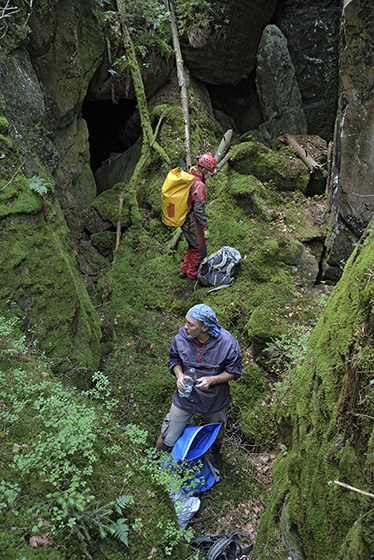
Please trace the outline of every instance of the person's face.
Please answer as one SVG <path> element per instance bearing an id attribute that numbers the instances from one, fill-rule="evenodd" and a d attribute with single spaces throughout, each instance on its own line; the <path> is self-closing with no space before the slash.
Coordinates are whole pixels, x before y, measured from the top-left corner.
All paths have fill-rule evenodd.
<path id="1" fill-rule="evenodd" d="M 202 174 L 204 178 L 204 180 L 208 179 L 213 173 L 214 172 L 207 170 L 209 169 L 203 168 L 202 169 Z"/>
<path id="2" fill-rule="evenodd" d="M 187 338 L 191 339 L 196 338 L 200 339 L 205 337 L 208 329 L 203 323 L 190 317 L 186 314 L 186 322 L 184 327 L 186 332 Z"/>

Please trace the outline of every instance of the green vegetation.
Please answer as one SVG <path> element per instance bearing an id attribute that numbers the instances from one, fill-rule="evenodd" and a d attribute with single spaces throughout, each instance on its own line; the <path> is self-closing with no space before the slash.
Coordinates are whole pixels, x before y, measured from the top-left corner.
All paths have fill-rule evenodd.
<path id="1" fill-rule="evenodd" d="M 302 362 L 279 387 L 276 410 L 276 417 L 281 427 L 281 437 L 289 449 L 287 455 L 278 456 L 273 472 L 273 483 L 268 510 L 261 520 L 258 545 L 270 549 L 272 540 L 277 533 L 277 520 L 281 515 L 281 526 L 286 538 L 293 539 L 298 534 L 298 540 L 292 543 L 309 559 L 368 558 L 373 544 L 371 528 L 373 520 L 373 509 L 368 497 L 338 487 L 333 481 L 338 480 L 359 489 L 369 491 L 373 474 L 373 392 L 372 373 L 374 364 L 371 305 L 373 290 L 372 262 L 374 257 L 372 235 L 368 232 L 365 242 L 349 259 L 342 278 L 334 290 L 310 338 L 308 349 Z M 261 558 L 276 558 L 269 553 Z"/>
<path id="2" fill-rule="evenodd" d="M 206 0 L 195 0 L 189 1 L 183 0 L 178 3 L 178 18 L 179 32 L 181 36 L 187 36 L 190 43 L 194 48 L 202 47 L 205 45 L 207 36 L 212 29 L 212 25 L 215 19 L 214 8 L 214 3 Z"/>
<path id="3" fill-rule="evenodd" d="M 171 46 L 171 39 L 168 15 L 165 5 L 155 0 L 131 0 L 131 2 L 126 2 L 125 21 L 132 38 L 136 53 L 140 60 L 143 71 L 151 70 L 155 58 L 170 57 L 173 53 Z M 108 58 L 111 64 L 109 71 L 115 80 L 121 80 L 130 76 L 129 60 L 123 49 L 123 38 L 120 27 L 120 19 L 115 0 L 96 0 L 96 11 L 99 23 L 107 43 Z"/>
<path id="4" fill-rule="evenodd" d="M 103 547 L 107 550 L 111 558 L 120 558 L 132 539 L 138 542 L 139 555 L 148 554 L 149 550 L 141 535 L 152 534 L 152 545 L 172 559 L 188 537 L 192 538 L 190 531 L 181 530 L 174 520 L 173 509 L 165 491 L 177 490 L 191 474 L 187 471 L 182 478 L 176 475 L 168 468 L 159 471 L 159 461 L 153 461 L 152 450 L 145 447 L 147 433 L 136 426 L 127 425 L 124 431 L 119 428 L 113 413 L 118 405 L 118 399 L 112 399 L 109 380 L 99 371 L 94 377 L 95 387 L 82 393 L 64 386 L 53 377 L 47 364 L 33 346 L 26 343 L 26 336 L 17 334 L 18 324 L 17 319 L 0 317 L 1 352 L 0 357 L 0 388 L 2 396 L 0 414 L 2 428 L 1 435 L 2 460 L 0 466 L 0 549 L 2 557 L 16 560 L 24 555 L 28 558 L 79 558 L 83 548 L 86 558 L 99 558 Z M 53 549 L 46 546 L 37 549 L 37 554 L 29 548 L 23 536 L 29 534 L 27 541 L 33 536 L 47 539 Z M 12 525 L 17 529 L 10 536 L 7 528 Z"/>
<path id="5" fill-rule="evenodd" d="M 25 548 L 22 533 L 12 533 L 11 543 L 4 545 L 15 510 L 30 535 L 44 535 L 67 547 L 68 553 L 59 548 L 41 548 L 45 557 L 72 558 L 83 550 L 94 558 L 117 557 L 127 541 L 132 553 L 147 559 L 154 547 L 158 558 L 187 558 L 186 542 L 193 530 L 182 531 L 177 524 L 174 507 L 165 489 L 171 485 L 171 474 L 158 471 L 158 462 L 149 458 L 176 384 L 167 369 L 167 354 L 171 339 L 183 321 L 188 307 L 203 301 L 215 309 L 222 325 L 238 337 L 243 353 L 243 379 L 232 385 L 231 425 L 225 448 L 225 464 L 222 482 L 202 498 L 201 517 L 197 515 L 194 533 L 232 530 L 231 510 L 235 510 L 236 523 L 241 523 L 240 504 L 253 500 L 264 505 L 268 488 L 267 484 L 249 485 L 248 479 L 255 470 L 241 447 L 265 451 L 277 449 L 278 433 L 273 404 L 277 389 L 264 373 L 264 364 L 249 350 L 264 347 L 299 325 L 308 330 L 314 323 L 319 307 L 313 296 L 298 285 L 287 267 L 278 257 L 296 233 L 281 220 L 284 208 L 302 208 L 306 201 L 301 193 L 283 195 L 273 183 L 260 183 L 227 167 L 207 183 L 207 211 L 210 231 L 208 253 L 230 243 L 243 254 L 233 287 L 209 295 L 202 286 L 196 290 L 177 276 L 187 246 L 183 237 L 174 252 L 166 248 L 174 232 L 160 222 L 160 183 L 168 167 L 157 158 L 145 171 L 135 192 L 139 220 L 132 222 L 126 197 L 121 219 L 122 239 L 111 265 L 102 270 L 95 292 L 96 311 L 90 310 L 96 329 L 96 343 L 78 327 L 76 333 L 91 344 L 93 355 L 73 363 L 61 333 L 76 344 L 78 339 L 60 326 L 63 319 L 69 317 L 71 294 L 81 291 L 80 282 L 68 283 L 67 269 L 53 264 L 60 255 L 69 263 L 69 244 L 65 242 L 58 211 L 52 203 L 54 191 L 44 193 L 50 208 L 50 222 L 42 218 L 40 195 L 29 188 L 31 182 L 20 175 L 0 193 L 5 202 L 12 192 L 21 202 L 33 200 L 38 244 L 47 260 L 28 259 L 31 236 L 15 233 L 11 256 L 18 245 L 29 276 L 16 276 L 17 264 L 10 259 L 3 265 L 11 281 L 3 285 L 4 312 L 9 309 L 18 316 L 32 318 L 19 339 L 14 334 L 5 354 L 6 364 L 2 370 L 7 419 L 5 441 L 18 446 L 8 457 L 1 478 L 6 484 L 4 532 L 0 544 L 16 560 Z M 183 150 L 182 117 L 175 107 L 162 104 L 152 107 L 153 114 L 165 115 L 158 139 L 175 166 Z M 193 135 L 197 154 L 202 146 L 212 152 L 220 139 L 220 131 L 206 125 L 208 117 L 196 102 Z M 118 219 L 118 200 L 120 192 L 117 186 L 99 196 L 93 206 L 115 226 Z M 43 297 L 20 308 L 17 287 L 32 293 L 47 281 L 53 290 L 53 298 L 42 288 Z M 34 336 L 39 341 L 26 355 L 18 355 L 18 345 L 28 344 Z M 214 517 L 207 520 L 204 513 L 211 498 L 214 502 Z M 125 507 L 118 511 L 117 498 L 130 495 Z M 59 297 L 65 304 L 56 315 L 52 314 Z M 45 352 L 49 362 L 39 361 L 37 346 Z M 112 236 L 110 231 L 95 234 L 94 241 Z M 60 327 L 43 332 L 45 320 Z M 48 178 L 41 171 L 36 185 L 48 183 Z M 66 372 L 61 385 L 51 373 Z M 101 373 L 91 374 L 101 355 Z M 33 309 L 47 311 L 36 320 Z M 86 391 L 79 394 L 73 384 Z M 90 378 L 95 386 L 88 390 Z M 9 213 L 12 207 L 0 206 Z M 68 321 L 75 328 L 75 318 Z"/>
<path id="6" fill-rule="evenodd" d="M 208 181 L 206 206 L 209 225 L 208 254 L 232 244 L 243 255 L 232 287 L 213 293 L 182 281 L 177 274 L 187 245 L 183 237 L 173 252 L 167 247 L 174 233 L 160 222 L 160 186 L 169 168 L 184 164 L 185 155 L 183 123 L 178 88 L 169 82 L 153 99 L 149 109 L 152 125 L 159 122 L 157 141 L 161 147 L 129 189 L 127 176 L 92 202 L 92 209 L 113 226 L 95 233 L 86 244 L 112 246 L 118 221 L 121 226 L 121 242 L 112 259 L 91 282 L 93 305 L 77 266 L 78 256 L 56 197 L 51 176 L 34 153 L 22 158 L 9 134 L 9 121 L 0 115 L 0 146 L 4 156 L 0 176 L 0 397 L 0 554 L 10 560 L 76 560 L 86 558 L 119 560 L 130 554 L 136 559 L 190 559 L 187 543 L 193 533 L 228 533 L 234 528 L 248 529 L 251 513 L 264 511 L 253 559 L 280 558 L 284 553 L 280 536 L 311 560 L 365 559 L 373 546 L 371 530 L 373 511 L 366 497 L 350 495 L 333 483 L 338 476 L 363 489 L 368 487 L 373 474 L 372 408 L 373 404 L 372 278 L 373 245 L 371 235 L 347 263 L 346 272 L 315 328 L 328 292 L 309 289 L 310 275 L 300 264 L 315 259 L 306 243 L 322 236 L 309 216 L 321 214 L 322 200 L 305 198 L 309 172 L 285 150 L 271 150 L 250 138 L 232 148 L 229 165 Z M 166 366 L 169 345 L 190 306 L 202 302 L 214 307 L 221 324 L 238 338 L 243 354 L 243 378 L 233 384 L 221 482 L 202 498 L 201 509 L 188 530 L 180 529 L 169 491 L 177 489 L 190 474 L 162 468 L 153 448 L 176 385 Z M 171 55 L 167 16 L 163 3 L 136 0 L 126 3 L 125 21 L 144 74 L 155 57 Z M 96 4 L 113 76 L 119 81 L 128 78 L 130 69 L 113 1 L 98 0 Z M 192 153 L 214 152 L 224 132 L 210 117 L 193 85 L 189 83 Z M 216 29 L 226 14 L 214 15 L 212 2 L 179 2 L 181 30 L 198 46 L 207 31 Z M 8 49 L 20 42 L 28 7 L 26 1 L 17 16 L 20 26 L 4 33 Z M 262 454 L 273 457 L 278 451 L 272 493 L 258 463 Z M 71 149 L 66 159 L 73 166 L 87 148 L 85 130 L 79 132 L 80 150 Z M 78 91 L 60 88 L 56 95 L 71 97 L 75 109 L 83 89 L 79 72 Z M 77 196 L 92 174 L 86 169 L 73 187 Z M 86 41 L 100 59 L 102 43 Z M 38 15 L 48 15 L 49 1 L 38 5 Z M 32 536 L 46 540 L 44 546 L 31 547 Z M 124 205 L 120 212 L 119 197 L 122 192 Z"/>

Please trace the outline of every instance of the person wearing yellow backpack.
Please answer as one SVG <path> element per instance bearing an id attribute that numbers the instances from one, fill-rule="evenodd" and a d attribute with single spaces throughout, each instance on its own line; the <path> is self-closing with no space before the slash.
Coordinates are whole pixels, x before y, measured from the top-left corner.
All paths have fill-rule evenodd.
<path id="1" fill-rule="evenodd" d="M 196 280 L 197 276 L 197 271 L 200 263 L 207 255 L 206 243 L 204 237 L 204 231 L 208 230 L 208 225 L 205 210 L 205 202 L 206 198 L 205 183 L 208 178 L 216 169 L 216 163 L 213 157 L 207 153 L 197 157 L 196 164 L 190 170 L 190 174 L 196 177 L 195 181 L 189 190 L 187 218 L 181 228 L 188 244 L 184 260 L 180 267 L 179 276 L 182 278 L 186 278 L 191 281 Z"/>

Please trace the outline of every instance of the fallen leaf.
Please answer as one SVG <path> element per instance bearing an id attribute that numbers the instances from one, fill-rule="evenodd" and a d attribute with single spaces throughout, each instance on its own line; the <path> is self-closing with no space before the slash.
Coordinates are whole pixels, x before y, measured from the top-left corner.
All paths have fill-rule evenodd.
<path id="1" fill-rule="evenodd" d="M 32 536 L 29 540 L 29 546 L 33 548 L 35 548 L 43 546 L 56 547 L 56 544 L 49 537 L 43 536 Z"/>

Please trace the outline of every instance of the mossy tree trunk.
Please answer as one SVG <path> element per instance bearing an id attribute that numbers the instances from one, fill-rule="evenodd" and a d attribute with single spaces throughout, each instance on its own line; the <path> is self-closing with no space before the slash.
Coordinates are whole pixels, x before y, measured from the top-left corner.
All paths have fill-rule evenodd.
<path id="1" fill-rule="evenodd" d="M 169 163 L 169 157 L 160 145 L 156 142 L 157 128 L 155 134 L 153 133 L 141 71 L 137 59 L 133 42 L 126 24 L 124 0 L 116 0 L 117 8 L 120 15 L 122 32 L 124 39 L 124 45 L 129 65 L 137 102 L 137 106 L 139 113 L 141 122 L 143 137 L 141 156 L 136 166 L 128 185 L 123 185 L 119 205 L 119 220 L 117 226 L 117 234 L 115 250 L 117 250 L 120 240 L 120 229 L 121 212 L 124 201 L 129 205 L 132 226 L 141 227 L 141 214 L 137 203 L 136 194 L 136 186 L 143 170 L 151 161 L 153 149 L 165 162 Z"/>

